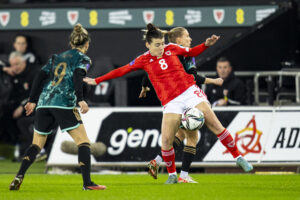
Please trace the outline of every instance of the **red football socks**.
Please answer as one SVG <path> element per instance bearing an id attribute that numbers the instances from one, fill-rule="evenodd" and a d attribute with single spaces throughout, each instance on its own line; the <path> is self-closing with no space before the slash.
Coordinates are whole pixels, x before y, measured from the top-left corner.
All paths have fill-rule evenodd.
<path id="1" fill-rule="evenodd" d="M 217 136 L 221 142 L 227 149 L 232 155 L 235 158 L 239 156 L 240 155 L 241 155 L 237 148 L 237 147 L 234 140 L 233 139 L 231 135 L 227 129 L 224 129 L 224 131 L 217 135 Z"/>
<path id="2" fill-rule="evenodd" d="M 176 173 L 175 158 L 175 154 L 173 146 L 170 150 L 161 150 L 163 159 L 165 162 L 167 170 L 169 174 L 172 173 Z"/>

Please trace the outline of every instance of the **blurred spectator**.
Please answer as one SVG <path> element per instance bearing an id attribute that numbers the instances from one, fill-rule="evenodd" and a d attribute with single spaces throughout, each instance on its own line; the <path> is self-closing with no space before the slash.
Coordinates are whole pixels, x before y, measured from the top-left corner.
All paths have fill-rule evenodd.
<path id="1" fill-rule="evenodd" d="M 12 89 L 11 77 L 1 69 L 6 65 L 8 65 L 1 60 L 0 61 L 0 120 L 3 115 L 3 109 L 8 100 L 8 98 Z M 1 123 L 0 130 L 0 140 L 1 138 L 3 127 Z"/>
<path id="2" fill-rule="evenodd" d="M 11 78 L 10 75 L 9 75 L 2 70 L 7 64 L 0 60 L 0 118 L 1 116 L 1 108 L 3 104 L 7 102 L 12 86 L 11 82 Z"/>
<path id="3" fill-rule="evenodd" d="M 242 81 L 235 76 L 233 70 L 232 72 L 232 67 L 229 60 L 224 57 L 222 57 L 218 59 L 216 69 L 218 78 L 223 78 L 224 82 L 222 86 L 212 85 L 207 85 L 205 92 L 207 96 L 213 107 L 216 106 L 237 105 L 243 105 L 245 101 L 246 93 L 245 87 Z"/>
<path id="4" fill-rule="evenodd" d="M 20 129 L 28 129 L 28 127 L 18 127 L 17 121 L 22 119 L 25 115 L 24 109 L 23 107 L 27 101 L 35 74 L 39 73 L 38 72 L 38 66 L 28 63 L 20 52 L 14 52 L 10 53 L 9 60 L 10 67 L 3 67 L 2 70 L 7 73 L 11 77 L 12 83 L 12 89 L 8 98 L 8 100 L 3 107 L 3 114 L 1 118 L 0 117 L 1 126 L 3 129 L 2 136 L 1 140 L 2 140 L 6 143 L 13 144 L 17 144 L 21 143 L 20 138 Z M 19 123 L 19 125 L 23 125 L 27 126 L 31 123 Z"/>
<path id="5" fill-rule="evenodd" d="M 14 50 L 22 54 L 23 54 L 24 57 L 26 61 L 32 64 L 33 63 L 37 63 L 37 59 L 35 55 L 32 51 L 31 49 L 31 45 L 30 38 L 24 35 L 20 35 L 22 34 L 16 36 L 13 44 Z"/>

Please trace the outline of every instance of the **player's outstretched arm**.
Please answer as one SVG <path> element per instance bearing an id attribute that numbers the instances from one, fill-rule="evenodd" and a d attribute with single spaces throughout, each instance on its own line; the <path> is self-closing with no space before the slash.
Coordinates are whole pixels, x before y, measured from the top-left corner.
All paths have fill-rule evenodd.
<path id="1" fill-rule="evenodd" d="M 96 81 L 95 80 L 95 79 L 87 77 L 86 77 L 82 80 L 85 82 L 89 85 L 97 85 Z"/>
<path id="2" fill-rule="evenodd" d="M 96 85 L 100 83 L 101 82 L 112 79 L 117 78 L 123 76 L 128 73 L 137 69 L 133 67 L 135 66 L 131 66 L 128 64 L 126 65 L 121 67 L 113 70 L 102 76 L 98 77 L 94 79 L 90 78 L 85 78 L 83 79 L 87 84 L 92 85 Z"/>
<path id="3" fill-rule="evenodd" d="M 197 74 L 197 70 L 196 67 L 193 67 L 191 68 L 186 72 L 193 75 L 197 85 L 199 86 L 200 85 L 205 84 L 206 77 L 200 76 Z"/>
<path id="4" fill-rule="evenodd" d="M 220 86 L 223 84 L 223 79 L 221 78 L 216 78 L 214 79 L 210 78 L 206 78 L 204 84 L 212 84 Z"/>
<path id="5" fill-rule="evenodd" d="M 209 47 L 213 45 L 219 40 L 220 36 L 212 35 L 211 37 L 206 39 L 205 43 L 203 43 L 194 47 L 189 49 L 189 51 L 184 55 L 190 57 L 194 57 L 199 55 L 203 52 Z"/>
<path id="6" fill-rule="evenodd" d="M 218 39 L 219 41 L 220 36 L 212 35 L 211 37 L 207 38 L 205 42 L 205 46 L 210 46 L 214 45 L 217 41 Z"/>

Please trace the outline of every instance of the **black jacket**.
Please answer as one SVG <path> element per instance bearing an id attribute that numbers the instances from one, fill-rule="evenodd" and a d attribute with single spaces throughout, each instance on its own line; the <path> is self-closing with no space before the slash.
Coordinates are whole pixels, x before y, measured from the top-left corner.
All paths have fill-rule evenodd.
<path id="1" fill-rule="evenodd" d="M 208 99 L 212 105 L 217 101 L 220 99 L 224 99 L 224 91 L 226 92 L 227 89 L 228 93 L 227 91 L 228 104 L 226 105 L 244 105 L 245 103 L 245 99 L 246 95 L 245 92 L 246 90 L 243 82 L 235 76 L 233 72 L 231 72 L 227 78 L 224 81 L 222 86 L 212 85 L 214 84 L 208 85 L 207 86 L 205 92 L 208 98 Z"/>
<path id="2" fill-rule="evenodd" d="M 21 105 L 25 105 L 29 97 L 30 91 L 35 75 L 38 74 L 39 70 L 39 67 L 36 66 L 27 62 L 26 68 L 25 69 L 22 73 L 15 76 L 11 78 L 13 86 L 13 88 L 10 94 L 9 101 L 9 103 L 14 104 L 16 104 L 16 106 Z"/>

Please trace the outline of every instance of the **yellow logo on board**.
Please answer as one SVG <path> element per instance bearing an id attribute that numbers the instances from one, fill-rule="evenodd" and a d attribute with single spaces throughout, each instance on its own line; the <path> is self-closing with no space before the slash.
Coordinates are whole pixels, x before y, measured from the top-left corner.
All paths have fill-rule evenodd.
<path id="1" fill-rule="evenodd" d="M 90 20 L 90 25 L 93 26 L 97 25 L 98 23 L 98 14 L 96 10 L 91 10 L 93 11 L 90 11 L 89 15 L 90 19 L 89 22 Z"/>
<path id="2" fill-rule="evenodd" d="M 20 20 L 21 20 L 20 24 L 24 27 L 27 27 L 29 24 L 29 13 L 27 11 L 23 11 L 20 15 Z"/>
<path id="3" fill-rule="evenodd" d="M 244 22 L 244 10 L 240 8 L 236 10 L 236 22 L 239 24 L 243 24 Z"/>
<path id="4" fill-rule="evenodd" d="M 170 26 L 174 24 L 174 12 L 171 10 L 167 10 L 165 14 L 166 18 L 166 24 Z"/>

